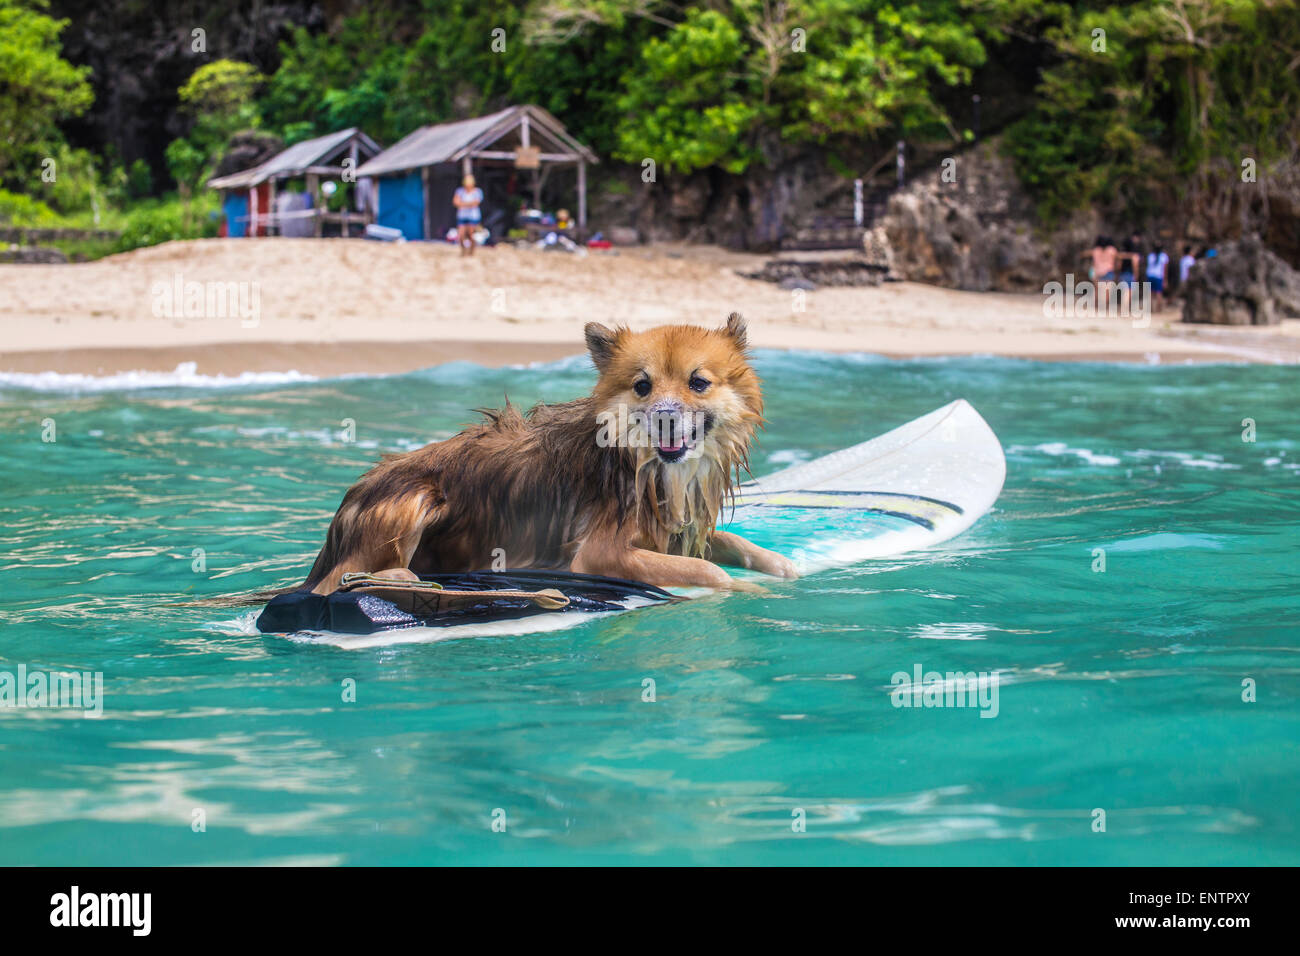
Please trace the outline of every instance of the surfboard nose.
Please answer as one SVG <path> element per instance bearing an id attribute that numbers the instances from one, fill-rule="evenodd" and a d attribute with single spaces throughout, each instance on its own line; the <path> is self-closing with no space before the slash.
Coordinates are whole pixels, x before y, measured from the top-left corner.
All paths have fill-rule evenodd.
<path id="1" fill-rule="evenodd" d="M 794 525 L 807 537 L 811 515 L 882 515 L 878 528 L 865 519 L 825 519 L 802 562 L 794 555 L 800 570 L 806 572 L 897 554 L 942 543 L 965 531 L 992 507 L 1002 489 L 1006 472 L 1005 454 L 995 432 L 966 399 L 957 399 L 873 439 L 742 485 L 738 492 L 735 530 L 766 547 L 774 543 L 763 539 L 764 522 L 771 524 L 779 509 L 790 512 Z"/>

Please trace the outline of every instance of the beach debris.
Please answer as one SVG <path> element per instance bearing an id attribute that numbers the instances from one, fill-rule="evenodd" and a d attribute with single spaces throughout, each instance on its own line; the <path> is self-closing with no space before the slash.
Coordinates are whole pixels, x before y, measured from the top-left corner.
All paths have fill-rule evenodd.
<path id="1" fill-rule="evenodd" d="M 534 248 L 546 251 L 558 250 L 575 254 L 582 258 L 588 254 L 586 249 L 564 234 L 553 231 L 547 233 L 533 245 Z"/>
<path id="2" fill-rule="evenodd" d="M 405 239 L 400 229 L 378 225 L 372 223 L 366 225 L 364 234 L 366 239 L 370 239 L 382 241 L 404 242 Z"/>
<path id="3" fill-rule="evenodd" d="M 887 275 L 885 268 L 857 254 L 817 258 L 776 258 L 768 260 L 760 270 L 740 273 L 743 277 L 776 283 L 785 289 L 815 290 L 819 286 L 879 286 Z"/>

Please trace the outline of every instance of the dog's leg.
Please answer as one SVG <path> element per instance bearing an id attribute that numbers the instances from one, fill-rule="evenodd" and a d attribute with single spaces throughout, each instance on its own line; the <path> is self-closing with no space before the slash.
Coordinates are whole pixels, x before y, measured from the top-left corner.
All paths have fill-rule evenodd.
<path id="1" fill-rule="evenodd" d="M 799 574 L 793 562 L 778 553 L 760 547 L 733 533 L 716 530 L 710 534 L 711 556 L 720 563 L 759 571 L 772 576 L 789 579 L 797 578 Z"/>
<path id="2" fill-rule="evenodd" d="M 426 507 L 426 496 L 417 494 L 383 502 L 380 506 L 365 508 L 349 507 L 347 498 L 331 523 L 324 548 L 318 557 L 304 586 L 319 594 L 328 594 L 338 589 L 342 574 L 352 572 L 368 572 L 403 580 L 419 579 L 408 567 L 425 529 L 435 515 Z"/>
<path id="3" fill-rule="evenodd" d="M 690 587 L 694 586 L 738 590 L 762 590 L 748 583 L 731 578 L 722 568 L 705 559 L 665 554 L 616 542 L 595 542 L 590 539 L 580 547 L 570 567 L 574 572 L 625 578 L 664 587 L 677 586 Z"/>

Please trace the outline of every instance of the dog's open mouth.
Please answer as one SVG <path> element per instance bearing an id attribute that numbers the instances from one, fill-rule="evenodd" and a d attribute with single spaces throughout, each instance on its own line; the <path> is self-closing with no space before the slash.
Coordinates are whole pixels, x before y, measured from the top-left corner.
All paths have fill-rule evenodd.
<path id="1" fill-rule="evenodd" d="M 660 441 L 656 443 L 656 449 L 659 456 L 663 461 L 671 463 L 681 460 L 685 455 L 688 449 L 684 441 L 678 440 L 672 441 Z"/>
<path id="2" fill-rule="evenodd" d="M 683 459 L 707 433 L 712 423 L 712 417 L 707 415 L 688 415 L 661 415 L 654 418 L 652 425 L 652 442 L 660 459 L 667 463 L 674 463 Z"/>
<path id="3" fill-rule="evenodd" d="M 668 463 L 680 461 L 689 450 L 688 433 L 694 438 L 695 427 L 689 418 L 674 410 L 657 412 L 651 416 L 650 429 L 652 443 L 661 460 Z"/>

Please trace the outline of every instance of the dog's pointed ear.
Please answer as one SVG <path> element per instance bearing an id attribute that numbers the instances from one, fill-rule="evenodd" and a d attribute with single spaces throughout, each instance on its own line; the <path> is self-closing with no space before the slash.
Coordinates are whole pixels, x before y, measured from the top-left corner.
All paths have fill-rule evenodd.
<path id="1" fill-rule="evenodd" d="M 724 332 L 731 337 L 739 349 L 743 350 L 748 347 L 746 322 L 740 312 L 732 312 L 728 318 Z"/>
<path id="2" fill-rule="evenodd" d="M 604 373 L 613 356 L 618 333 L 596 322 L 590 322 L 585 325 L 585 341 L 593 362 L 598 372 Z"/>

